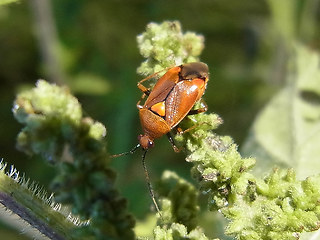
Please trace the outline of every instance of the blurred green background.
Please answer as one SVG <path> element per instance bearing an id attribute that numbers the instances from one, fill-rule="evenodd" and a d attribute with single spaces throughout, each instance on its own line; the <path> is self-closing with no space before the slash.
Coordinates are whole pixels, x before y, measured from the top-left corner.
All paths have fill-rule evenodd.
<path id="1" fill-rule="evenodd" d="M 157 1 L 137 0 L 126 1 L 120 0 L 98 1 L 70 0 L 56 0 L 49 2 L 41 0 L 29 0 L 0 6 L 0 157 L 10 164 L 14 164 L 18 170 L 46 187 L 54 173 L 52 169 L 35 156 L 27 156 L 15 149 L 15 139 L 21 127 L 14 119 L 11 111 L 12 103 L 17 93 L 23 89 L 33 87 L 37 79 L 43 79 L 60 84 L 67 84 L 82 104 L 85 114 L 106 125 L 108 133 L 106 139 L 109 153 L 113 154 L 130 150 L 137 142 L 137 136 L 141 131 L 136 104 L 141 95 L 135 84 L 143 77 L 136 75 L 136 69 L 144 59 L 139 54 L 136 42 L 136 36 L 144 31 L 147 24 L 151 22 L 160 23 L 165 20 L 179 20 L 184 31 L 193 31 L 205 37 L 205 48 L 200 60 L 210 65 L 210 80 L 204 97 L 209 107 L 209 112 L 218 113 L 224 120 L 222 127 L 218 130 L 218 134 L 229 135 L 241 146 L 258 111 L 283 85 L 283 76 L 286 65 L 287 49 L 286 44 L 289 40 L 298 40 L 315 49 L 319 49 L 320 31 L 320 7 L 319 0 L 268 0 L 264 1 L 236 0 L 178 0 L 174 1 L 166 0 Z M 123 195 L 129 199 L 129 210 L 142 220 L 150 210 L 151 200 L 147 190 L 141 163 L 140 150 L 133 155 L 115 159 L 113 164 L 118 173 L 118 186 Z M 148 152 L 147 161 L 152 180 L 154 183 L 165 169 L 170 169 L 192 181 L 189 176 L 190 164 L 185 162 L 183 153 L 175 154 L 165 137 L 156 142 L 155 148 Z M 1 225 L 0 230 L 1 239 L 23 239 L 25 238 Z"/>

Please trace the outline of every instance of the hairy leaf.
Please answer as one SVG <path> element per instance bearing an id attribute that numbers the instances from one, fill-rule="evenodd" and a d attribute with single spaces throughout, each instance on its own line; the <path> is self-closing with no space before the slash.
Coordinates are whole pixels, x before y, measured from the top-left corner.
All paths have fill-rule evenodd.
<path id="1" fill-rule="evenodd" d="M 289 167 L 293 167 L 297 172 L 298 178 L 303 178 L 319 172 L 320 168 L 320 163 L 319 159 L 320 151 L 318 144 L 320 140 L 320 61 L 319 54 L 301 46 L 296 46 L 294 50 L 292 59 L 289 63 L 286 85 L 281 91 L 277 93 L 265 108 L 258 116 L 252 128 L 251 133 L 242 151 L 247 155 L 252 155 L 260 159 L 257 163 L 260 171 L 267 168 L 275 165 Z"/>

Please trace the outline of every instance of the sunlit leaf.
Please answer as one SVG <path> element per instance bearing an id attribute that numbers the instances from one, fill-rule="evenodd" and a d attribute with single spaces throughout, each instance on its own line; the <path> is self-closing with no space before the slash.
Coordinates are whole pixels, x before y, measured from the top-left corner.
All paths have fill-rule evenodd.
<path id="1" fill-rule="evenodd" d="M 260 161 L 257 162 L 260 170 L 277 165 L 296 168 L 298 178 L 303 178 L 320 172 L 320 163 L 319 159 L 320 153 L 320 149 L 319 145 L 320 141 L 320 59 L 319 54 L 310 50 L 300 46 L 295 46 L 293 57 L 289 61 L 287 79 L 285 87 L 278 93 L 273 98 L 265 108 L 258 116 L 252 128 L 251 133 L 244 146 L 243 151 L 246 155 L 252 155 L 257 157 Z"/>
<path id="2" fill-rule="evenodd" d="M 105 94 L 110 90 L 110 86 L 109 82 L 105 79 L 99 76 L 93 74 L 87 73 L 81 73 L 71 81 L 67 83 L 71 89 L 74 93 L 77 93 L 91 95 L 100 95 Z"/>
<path id="3" fill-rule="evenodd" d="M 0 0 L 0 7 L 2 5 L 9 4 L 15 2 L 19 2 L 19 0 Z"/>

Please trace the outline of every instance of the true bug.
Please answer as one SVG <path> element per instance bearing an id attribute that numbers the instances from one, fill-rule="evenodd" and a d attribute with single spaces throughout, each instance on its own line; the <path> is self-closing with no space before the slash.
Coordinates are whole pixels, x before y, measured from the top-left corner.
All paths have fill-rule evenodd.
<path id="1" fill-rule="evenodd" d="M 138 136 L 139 143 L 142 148 L 146 150 L 154 146 L 154 139 L 158 138 L 168 133 L 182 121 L 186 115 L 193 114 L 206 111 L 206 107 L 191 111 L 195 103 L 201 98 L 204 93 L 208 79 L 208 66 L 201 62 L 193 62 L 174 67 L 168 70 L 157 82 L 151 91 L 141 84 L 146 80 L 150 78 L 149 77 L 139 82 L 137 86 L 148 97 L 143 106 L 138 103 L 139 115 L 144 134 Z M 170 141 L 173 146 L 175 151 L 178 151 L 171 139 Z"/>
<path id="2" fill-rule="evenodd" d="M 144 151 L 142 157 L 142 161 L 150 194 L 157 210 L 160 214 L 160 211 L 156 202 L 145 163 L 145 157 L 148 150 L 154 146 L 154 140 L 166 134 L 173 148 L 177 152 L 179 150 L 174 143 L 173 139 L 170 134 L 170 131 L 175 128 L 187 115 L 200 113 L 207 110 L 207 106 L 192 111 L 192 109 L 196 102 L 199 101 L 204 93 L 209 78 L 208 67 L 205 63 L 199 62 L 192 62 L 171 68 L 158 80 L 152 89 L 147 88 L 141 83 L 157 75 L 153 74 L 137 83 L 137 87 L 144 93 L 141 99 L 145 96 L 148 96 L 144 104 L 140 105 L 141 100 L 137 103 L 141 124 L 144 134 L 139 135 L 138 138 L 139 143 L 129 152 L 128 152 L 112 156 L 115 157 L 131 153 L 141 146 Z"/>

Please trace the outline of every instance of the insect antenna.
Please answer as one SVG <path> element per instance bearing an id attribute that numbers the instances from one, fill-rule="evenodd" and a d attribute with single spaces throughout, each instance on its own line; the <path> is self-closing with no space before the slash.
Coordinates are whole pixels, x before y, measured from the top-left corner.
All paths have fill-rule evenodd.
<path id="1" fill-rule="evenodd" d="M 151 183 L 148 171 L 146 165 L 145 161 L 145 157 L 147 152 L 147 150 L 144 150 L 142 157 L 142 163 L 144 170 L 146 180 L 149 192 L 156 209 L 159 214 L 162 220 L 162 215 L 159 208 L 157 203 L 156 200 L 155 196 Z"/>
<path id="2" fill-rule="evenodd" d="M 147 152 L 147 150 L 144 150 L 142 156 L 142 164 L 144 169 L 145 177 L 147 184 L 147 188 L 148 186 L 149 193 L 156 209 L 159 214 L 161 219 L 163 219 L 161 214 L 160 209 L 156 201 L 155 195 L 151 183 L 149 175 L 145 161 L 145 157 Z M 129 151 L 127 152 L 119 153 L 121 154 L 110 155 L 110 158 L 114 158 L 130 154 L 132 154 L 142 145 L 138 144 L 136 146 Z"/>
<path id="3" fill-rule="evenodd" d="M 140 146 L 140 144 L 136 144 L 138 145 L 134 146 L 134 148 L 133 148 L 129 151 L 118 154 L 110 155 L 110 158 L 114 158 L 130 154 L 133 154 Z"/>

